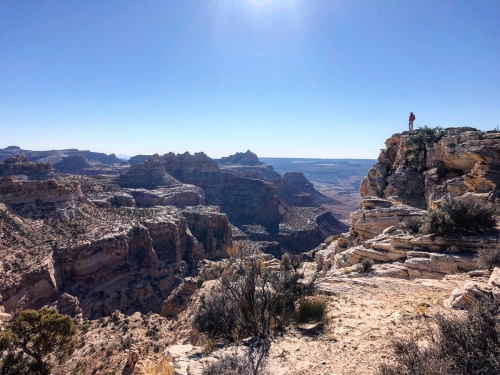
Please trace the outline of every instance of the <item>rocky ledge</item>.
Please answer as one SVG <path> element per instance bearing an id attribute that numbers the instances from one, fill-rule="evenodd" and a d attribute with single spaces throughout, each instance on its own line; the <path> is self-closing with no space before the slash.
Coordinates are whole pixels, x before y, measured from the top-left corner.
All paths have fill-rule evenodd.
<path id="1" fill-rule="evenodd" d="M 194 207 L 183 210 L 173 207 L 134 208 L 126 207 L 107 209 L 97 208 L 83 194 L 77 181 L 16 181 L 9 177 L 0 178 L 0 309 L 14 316 L 23 309 L 52 305 L 70 315 L 81 314 L 85 317 L 97 317 L 109 314 L 116 309 L 129 313 L 136 311 L 149 311 L 162 312 L 162 303 L 175 293 L 189 293 L 189 284 L 184 279 L 196 274 L 197 264 L 203 259 L 216 259 L 225 255 L 225 250 L 232 242 L 230 225 L 226 216 L 213 207 Z"/>

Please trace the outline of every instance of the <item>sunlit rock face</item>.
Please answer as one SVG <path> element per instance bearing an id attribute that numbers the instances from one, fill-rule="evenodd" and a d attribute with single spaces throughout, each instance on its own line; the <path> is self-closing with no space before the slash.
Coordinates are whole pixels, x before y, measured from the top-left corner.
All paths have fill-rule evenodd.
<path id="1" fill-rule="evenodd" d="M 435 207 L 438 201 L 446 196 L 456 197 L 467 194 L 479 201 L 492 201 L 497 197 L 500 180 L 500 132 L 496 131 L 483 132 L 472 128 L 462 127 L 447 129 L 436 134 L 438 140 L 425 146 L 418 152 L 409 157 L 407 151 L 416 150 L 415 146 L 408 148 L 405 144 L 409 138 L 418 134 L 419 130 L 411 133 L 407 132 L 395 134 L 386 141 L 386 148 L 381 151 L 378 161 L 363 180 L 360 187 L 360 195 L 399 199 L 402 203 L 418 208 L 427 209 Z"/>

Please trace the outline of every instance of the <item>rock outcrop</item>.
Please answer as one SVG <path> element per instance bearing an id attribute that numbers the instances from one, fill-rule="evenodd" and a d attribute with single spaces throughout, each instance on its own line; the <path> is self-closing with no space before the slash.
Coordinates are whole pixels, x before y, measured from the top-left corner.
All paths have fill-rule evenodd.
<path id="1" fill-rule="evenodd" d="M 476 271 L 485 268 L 477 258 L 478 249 L 500 246 L 500 236 L 494 231 L 478 236 L 439 236 L 434 234 L 422 235 L 411 234 L 407 225 L 413 220 L 428 214 L 427 209 L 434 209 L 444 197 L 471 197 L 478 202 L 485 203 L 493 201 L 498 195 L 497 175 L 500 171 L 500 131 L 483 132 L 470 128 L 452 128 L 444 130 L 421 130 L 394 135 L 386 141 L 386 149 L 381 151 L 378 161 L 363 180 L 360 187 L 362 198 L 359 210 L 352 213 L 350 231 L 342 237 L 343 246 L 339 246 L 340 238 L 327 245 L 323 245 L 317 250 L 316 262 L 332 277 L 350 274 L 364 258 L 375 261 L 373 276 L 383 276 L 414 279 L 440 279 L 447 275 Z M 473 295 L 481 294 L 473 283 L 466 285 L 455 293 L 451 305 L 457 306 L 469 303 Z M 420 145 L 414 141 L 424 131 L 428 131 L 427 137 L 434 139 Z"/>
<path id="2" fill-rule="evenodd" d="M 163 160 L 159 155 L 154 155 L 146 161 L 137 165 L 133 165 L 128 172 L 120 176 L 115 180 L 118 185 L 125 188 L 125 194 L 119 194 L 107 199 L 115 206 L 142 207 L 151 207 L 156 205 L 181 207 L 201 205 L 205 204 L 205 196 L 202 188 L 192 185 L 182 183 L 170 175 L 165 170 L 165 165 Z"/>
<path id="3" fill-rule="evenodd" d="M 313 185 L 302 173 L 294 172 L 290 172 L 286 173 L 282 176 L 278 173 L 274 171 L 273 167 L 262 162 L 258 159 L 257 155 L 249 151 L 245 153 L 238 153 L 217 160 L 221 171 L 242 177 L 257 179 L 273 183 L 278 190 L 280 199 L 288 205 L 302 207 L 318 207 L 324 204 L 331 204 L 336 202 L 316 190 Z"/>
<path id="4" fill-rule="evenodd" d="M 221 172 L 216 162 L 203 153 L 196 153 L 192 155 L 186 153 L 177 155 L 170 153 L 163 156 L 166 172 L 182 182 L 198 186 L 204 190 L 206 205 L 220 206 L 222 212 L 226 214 L 232 223 L 238 226 L 246 224 L 255 224 L 262 225 L 271 231 L 277 232 L 279 223 L 282 217 L 279 211 L 279 197 L 277 189 L 271 184 L 259 180 L 244 178 Z"/>
<path id="5" fill-rule="evenodd" d="M 233 155 L 216 160 L 219 164 L 232 165 L 262 166 L 266 164 L 258 159 L 257 155 L 249 150 L 248 149 L 245 153 L 239 152 Z"/>
<path id="6" fill-rule="evenodd" d="M 54 164 L 60 162 L 64 157 L 81 155 L 88 160 L 93 161 L 107 165 L 129 165 L 126 161 L 120 159 L 114 154 L 108 155 L 104 153 L 93 152 L 88 150 L 68 149 L 60 150 L 40 151 L 24 150 L 17 146 L 10 146 L 0 150 L 0 160 L 4 160 L 16 154 L 24 154 L 28 160 L 33 162 Z"/>
<path id="7" fill-rule="evenodd" d="M 33 163 L 28 160 L 25 155 L 20 154 L 16 154 L 10 157 L 9 157 L 2 162 L 0 162 L 0 177 L 12 176 L 18 179 L 42 179 L 47 178 L 52 171 L 51 165 L 46 163 Z"/>
<path id="8" fill-rule="evenodd" d="M 15 180 L 10 177 L 2 177 L 0 180 L 0 202 L 12 208 L 18 214 L 24 217 L 34 217 L 41 218 L 56 212 L 64 212 L 64 208 L 86 201 L 78 183 L 66 183 L 53 180 L 31 181 L 23 181 Z"/>
<path id="9" fill-rule="evenodd" d="M 116 182 L 119 186 L 127 188 L 139 188 L 154 189 L 160 187 L 172 187 L 181 185 L 180 182 L 166 172 L 164 162 L 161 157 L 155 154 L 146 161 L 140 164 L 132 166 L 125 174 L 119 176 L 116 180 Z"/>
<path id="10" fill-rule="evenodd" d="M 500 132 L 496 131 L 485 132 L 466 127 L 448 129 L 434 132 L 434 141 L 410 146 L 406 146 L 408 140 L 417 137 L 422 130 L 418 130 L 394 135 L 386 141 L 386 148 L 381 151 L 378 161 L 363 180 L 360 187 L 360 195 L 365 196 L 373 196 L 383 198 L 393 197 L 408 205 L 419 208 L 428 209 L 435 207 L 437 201 L 446 196 L 456 197 L 467 193 L 480 200 L 494 200 L 498 194 L 500 167 Z"/>
<path id="11" fill-rule="evenodd" d="M 126 312 L 143 311 L 161 311 L 163 303 L 180 284 L 184 285 L 184 278 L 196 272 L 198 262 L 203 259 L 215 259 L 224 256 L 226 247 L 232 244 L 231 229 L 227 217 L 216 208 L 204 207 L 188 208 L 183 211 L 175 207 L 133 208 L 124 207 L 108 210 L 96 208 L 83 194 L 78 183 L 48 180 L 44 181 L 16 181 L 9 177 L 0 178 L 0 308 L 12 316 L 24 309 L 53 305 L 71 315 L 80 314 L 92 318 L 109 314 L 116 309 Z"/>

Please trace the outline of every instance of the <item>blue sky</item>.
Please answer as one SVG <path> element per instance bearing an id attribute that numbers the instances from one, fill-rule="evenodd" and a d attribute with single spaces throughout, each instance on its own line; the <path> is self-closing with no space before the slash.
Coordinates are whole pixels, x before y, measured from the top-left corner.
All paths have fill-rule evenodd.
<path id="1" fill-rule="evenodd" d="M 29 1 L 3 0 L 0 4 L 0 147 L 16 145 L 29 149 L 77 148 L 132 155 L 170 152 L 203 151 L 214 158 L 249 149 L 264 157 L 375 158 L 390 134 L 406 130 L 409 111 L 416 113 L 416 125 L 441 126 L 472 126 L 486 131 L 500 125 L 500 1 L 392 0 L 174 0 L 157 1 L 99 0 Z"/>

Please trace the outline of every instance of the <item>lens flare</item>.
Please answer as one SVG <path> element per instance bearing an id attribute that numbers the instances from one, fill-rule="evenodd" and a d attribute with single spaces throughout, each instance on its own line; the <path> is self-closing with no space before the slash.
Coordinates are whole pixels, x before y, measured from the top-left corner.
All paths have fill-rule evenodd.
<path id="1" fill-rule="evenodd" d="M 258 8 L 263 8 L 270 5 L 271 4 L 273 0 L 248 0 L 249 2 L 249 3 Z"/>

